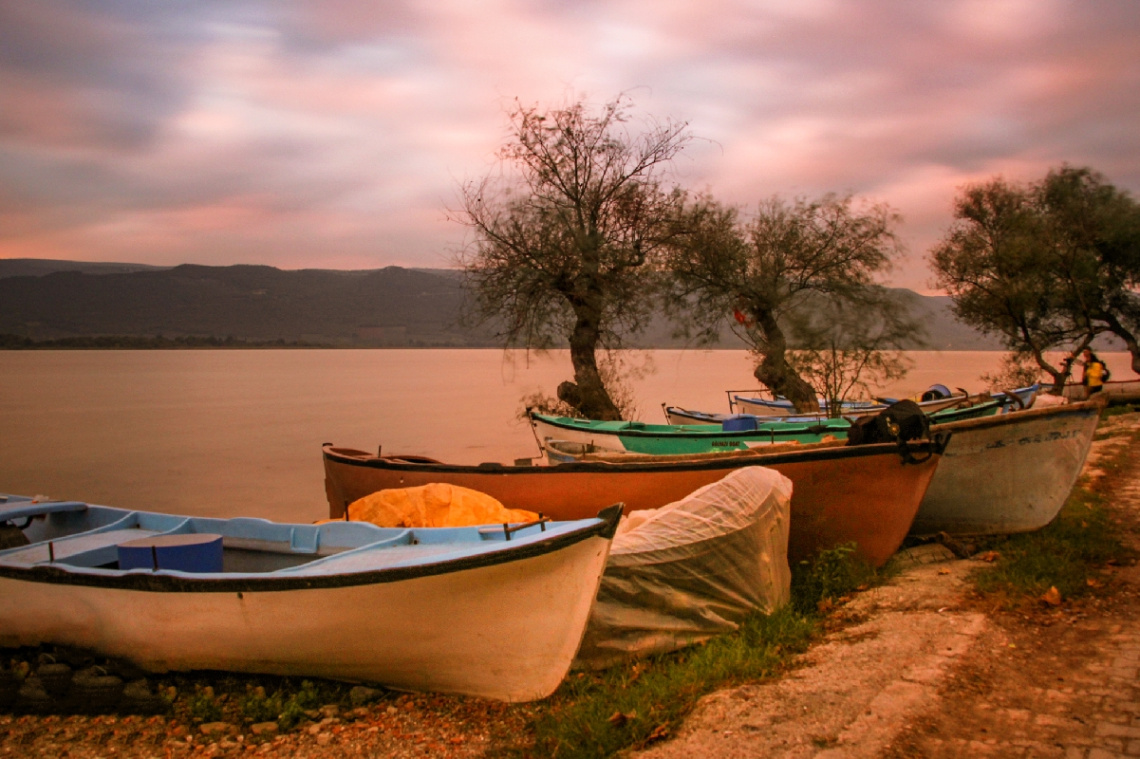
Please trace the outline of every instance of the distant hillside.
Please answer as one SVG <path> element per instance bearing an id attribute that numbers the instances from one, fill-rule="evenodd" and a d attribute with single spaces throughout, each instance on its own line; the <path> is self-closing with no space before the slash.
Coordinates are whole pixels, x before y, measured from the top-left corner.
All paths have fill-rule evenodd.
<path id="1" fill-rule="evenodd" d="M 109 336 L 228 339 L 264 343 L 276 341 L 346 347 L 497 347 L 490 329 L 460 326 L 459 315 L 463 300 L 462 281 L 456 271 L 392 268 L 364 271 L 313 270 L 285 271 L 271 267 L 242 265 L 223 267 L 185 265 L 169 268 L 127 264 L 23 260 L 0 260 L 0 333 L 35 340 Z M 902 289 L 898 293 L 928 325 L 929 348 L 944 350 L 1000 350 L 998 341 L 986 339 L 952 318 L 948 298 L 922 296 Z M 673 326 L 663 318 L 656 320 L 633 347 L 686 347 L 685 343 L 672 337 Z M 738 348 L 742 345 L 729 333 L 718 347 Z"/>
<path id="2" fill-rule="evenodd" d="M 125 273 L 143 271 L 154 271 L 172 268 L 140 264 L 101 262 L 84 262 L 44 259 L 0 259 L 0 278 L 19 276 L 40 276 L 62 271 L 69 271 L 96 274 Z"/>
<path id="3" fill-rule="evenodd" d="M 319 270 L 285 271 L 265 266 L 212 267 L 184 265 L 164 270 L 98 274 L 63 271 L 42 275 L 0 278 L 0 332 L 40 339 L 93 335 L 215 336 L 257 341 L 277 340 L 346 346 L 444 346 L 491 345 L 488 335 L 457 327 L 456 322 L 462 295 L 457 278 L 392 267 L 376 271 L 346 272 Z"/>
<path id="4" fill-rule="evenodd" d="M 1000 340 L 986 336 L 956 319 L 952 312 L 952 300 L 947 296 L 924 296 L 905 289 L 899 289 L 895 291 L 909 306 L 913 315 L 927 326 L 927 349 L 932 350 L 984 351 L 1005 349 Z"/>

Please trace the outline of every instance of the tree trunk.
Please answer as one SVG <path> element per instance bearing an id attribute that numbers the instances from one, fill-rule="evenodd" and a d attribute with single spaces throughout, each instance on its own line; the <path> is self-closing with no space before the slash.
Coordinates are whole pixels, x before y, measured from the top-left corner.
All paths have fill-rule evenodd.
<path id="1" fill-rule="evenodd" d="M 1048 393 L 1059 396 L 1063 395 L 1063 389 L 1071 374 L 1071 369 L 1067 368 L 1060 372 L 1055 372 L 1050 368 L 1045 369 L 1052 377 L 1052 382 L 1050 387 Z"/>
<path id="2" fill-rule="evenodd" d="M 763 358 L 753 375 L 774 394 L 786 397 L 799 413 L 818 413 L 820 409 L 818 398 L 812 386 L 798 376 L 786 360 L 786 339 L 773 318 L 762 318 L 757 320 L 757 325 L 764 334 L 768 349 L 763 355 Z"/>
<path id="3" fill-rule="evenodd" d="M 622 420 L 621 412 L 609 395 L 601 377 L 597 362 L 596 352 L 600 337 L 597 318 L 588 308 L 578 309 L 578 317 L 570 341 L 570 353 L 576 382 L 562 382 L 557 389 L 557 398 L 572 407 L 585 418 L 610 421 Z"/>
<path id="4" fill-rule="evenodd" d="M 1072 364 L 1077 354 L 1071 354 L 1062 360 L 1060 370 L 1053 367 L 1045 358 L 1044 354 L 1038 350 L 1034 350 L 1034 359 L 1040 369 L 1050 375 L 1052 382 L 1049 393 L 1056 395 L 1062 395 L 1064 386 L 1072 373 Z"/>
<path id="5" fill-rule="evenodd" d="M 1140 343 L 1132 332 L 1123 326 L 1119 320 L 1113 315 L 1109 314 L 1104 317 L 1109 326 L 1109 331 L 1119 337 L 1124 341 L 1131 356 L 1131 368 L 1134 373 L 1140 374 Z"/>

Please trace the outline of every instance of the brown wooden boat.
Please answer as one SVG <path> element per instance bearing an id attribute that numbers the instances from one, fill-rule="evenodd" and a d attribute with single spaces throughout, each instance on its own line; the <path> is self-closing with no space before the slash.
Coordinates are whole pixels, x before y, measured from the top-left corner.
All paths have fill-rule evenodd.
<path id="1" fill-rule="evenodd" d="M 583 518 L 612 503 L 623 502 L 627 510 L 654 508 L 671 503 L 743 466 L 761 465 L 779 471 L 793 481 L 789 551 L 789 559 L 793 564 L 822 550 L 854 542 L 863 557 L 876 566 L 883 564 L 898 548 L 910 528 L 946 443 L 938 440 L 907 443 L 905 450 L 893 443 L 850 447 L 834 442 L 686 456 L 619 455 L 590 457 L 582 462 L 551 466 L 451 465 L 421 456 L 377 456 L 363 451 L 324 444 L 323 453 L 330 518 L 343 518 L 348 504 L 375 491 L 444 482 L 486 492 L 510 508 L 528 509 L 562 521 Z"/>

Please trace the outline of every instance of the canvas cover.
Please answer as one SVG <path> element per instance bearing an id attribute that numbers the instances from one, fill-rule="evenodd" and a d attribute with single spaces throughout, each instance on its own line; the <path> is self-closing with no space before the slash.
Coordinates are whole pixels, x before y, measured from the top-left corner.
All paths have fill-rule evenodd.
<path id="1" fill-rule="evenodd" d="M 740 621 L 752 610 L 772 611 L 789 601 L 791 576 L 787 558 L 792 482 L 773 469 L 756 466 L 742 468 L 674 503 L 656 509 L 634 511 L 624 518 L 614 539 L 597 598 L 575 665 L 581 668 L 601 668 L 630 657 L 660 653 L 684 647 L 736 629 Z"/>
<path id="2" fill-rule="evenodd" d="M 479 491 L 444 483 L 431 483 L 424 486 L 379 490 L 348 505 L 347 514 L 349 521 L 367 521 L 382 527 L 454 527 L 538 521 L 538 514 L 524 510 L 506 508 L 496 499 Z"/>

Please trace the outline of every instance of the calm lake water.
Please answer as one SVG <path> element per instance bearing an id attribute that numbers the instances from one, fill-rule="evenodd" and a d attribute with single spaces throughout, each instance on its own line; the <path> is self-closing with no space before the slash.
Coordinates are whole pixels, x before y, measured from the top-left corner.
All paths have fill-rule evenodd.
<path id="1" fill-rule="evenodd" d="M 320 446 L 323 442 L 390 453 L 418 453 L 458 464 L 536 456 L 539 450 L 528 426 L 518 419 L 523 397 L 541 391 L 549 394 L 572 373 L 565 351 L 537 357 L 491 350 L 325 350 L 187 351 L 0 351 L 0 492 L 46 495 L 122 507 L 209 516 L 258 516 L 286 521 L 312 521 L 326 516 Z M 647 351 L 652 370 L 633 384 L 640 420 L 663 422 L 662 403 L 709 411 L 727 411 L 726 390 L 756 388 L 746 351 Z M 982 391 L 981 374 L 997 370 L 1000 352 L 913 352 L 914 368 L 904 380 L 879 390 L 883 395 L 913 395 L 936 383 Z M 1116 380 L 1131 377 L 1127 353 L 1105 355 Z"/>

